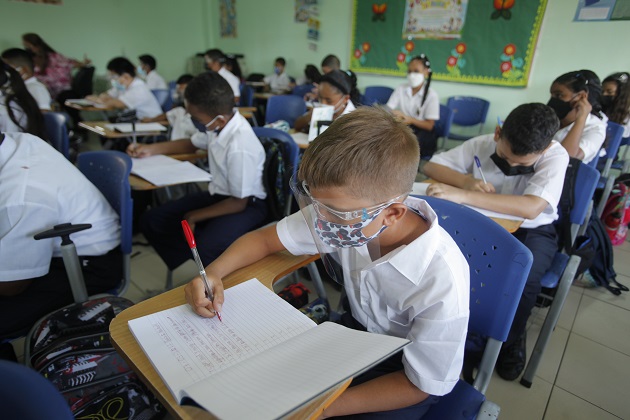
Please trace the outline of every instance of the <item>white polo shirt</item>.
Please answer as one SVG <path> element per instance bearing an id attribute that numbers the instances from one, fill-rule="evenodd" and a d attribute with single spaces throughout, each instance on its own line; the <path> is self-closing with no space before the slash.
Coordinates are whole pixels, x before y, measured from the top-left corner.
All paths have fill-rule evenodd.
<path id="1" fill-rule="evenodd" d="M 564 182 L 564 178 L 569 160 L 569 155 L 559 142 L 553 141 L 548 149 L 540 157 L 534 165 L 534 173 L 525 175 L 505 176 L 489 157 L 496 152 L 496 144 L 493 133 L 476 137 L 465 142 L 453 149 L 434 155 L 430 161 L 447 167 L 463 174 L 472 174 L 475 179 L 483 179 L 474 161 L 474 155 L 478 156 L 483 173 L 487 181 L 495 187 L 496 193 L 512 195 L 530 195 L 540 197 L 548 203 L 544 210 L 533 220 L 526 219 L 520 227 L 533 228 L 549 224 L 558 218 L 557 206 L 561 195 Z"/>
<path id="2" fill-rule="evenodd" d="M 264 77 L 263 81 L 270 86 L 271 92 L 276 93 L 285 93 L 289 88 L 291 82 L 289 76 L 284 72 L 280 74 L 272 74 Z"/>
<path id="3" fill-rule="evenodd" d="M 583 151 L 584 155 L 583 163 L 588 163 L 597 156 L 598 156 L 606 137 L 606 131 L 608 118 L 604 114 L 600 114 L 604 117 L 600 119 L 590 113 L 587 117 L 582 135 L 579 142 L 579 148 Z M 559 130 L 554 136 L 554 140 L 562 143 L 568 133 L 574 125 L 574 122 L 569 125 Z"/>
<path id="4" fill-rule="evenodd" d="M 0 91 L 0 132 L 23 132 L 23 130 L 11 120 L 7 107 L 5 103 L 5 98 Z M 22 127 L 26 127 L 27 123 L 27 116 L 19 105 L 15 101 L 11 101 L 9 105 L 10 106 L 14 116 L 19 123 Z"/>
<path id="5" fill-rule="evenodd" d="M 216 135 L 212 132 L 202 133 L 198 132 L 191 137 L 192 142 L 197 148 L 207 149 L 209 166 L 212 179 L 208 186 L 209 193 L 242 198 L 254 196 L 260 199 L 266 199 L 266 194 L 262 180 L 264 164 L 266 155 L 263 146 L 253 131 L 250 124 L 238 111 L 234 109 L 234 115 L 223 129 Z"/>
<path id="6" fill-rule="evenodd" d="M 222 68 L 217 73 L 222 76 L 229 84 L 233 91 L 235 98 L 240 97 L 240 85 L 241 83 L 238 77 L 233 74 L 228 70 L 224 67 L 220 67 Z"/>
<path id="7" fill-rule="evenodd" d="M 412 88 L 408 83 L 397 87 L 392 94 L 387 102 L 387 106 L 392 109 L 399 110 L 405 114 L 419 120 L 431 120 L 438 121 L 440 117 L 439 97 L 434 90 L 430 88 L 424 104 L 422 106 L 422 101 L 426 87 L 425 83 L 415 95 L 412 92 Z"/>
<path id="8" fill-rule="evenodd" d="M 346 105 L 343 112 L 339 115 L 345 115 L 350 113 L 355 110 L 357 109 L 351 100 L 349 100 Z"/>
<path id="9" fill-rule="evenodd" d="M 119 92 L 116 88 L 112 88 L 106 92 L 108 95 L 121 101 L 130 109 L 135 109 L 137 113 L 137 117 L 141 119 L 146 117 L 153 118 L 163 113 L 160 105 L 155 97 L 144 81 L 136 77 L 131 83 L 123 92 Z"/>
<path id="10" fill-rule="evenodd" d="M 32 239 L 35 234 L 62 223 L 91 223 L 93 228 L 71 235 L 79 256 L 99 256 L 105 254 L 120 244 L 120 226 L 118 216 L 95 186 L 69 161 L 43 140 L 29 134 L 15 133 L 5 133 L 5 138 L 0 147 L 0 281 L 11 281 L 35 278 L 48 274 L 51 257 L 61 257 L 60 238 L 37 240 Z"/>
<path id="11" fill-rule="evenodd" d="M 339 249 L 346 290 L 353 316 L 370 332 L 406 338 L 412 341 L 403 351 L 403 361 L 405 373 L 409 380 L 422 391 L 434 395 L 444 395 L 451 391 L 458 381 L 462 365 L 469 314 L 469 267 L 459 248 L 446 231 L 439 226 L 436 214 L 424 200 L 412 197 L 404 201 L 407 206 L 417 209 L 430 224 L 429 230 L 409 244 L 398 248 L 375 261 L 371 261 L 366 246 Z M 295 255 L 306 255 L 319 253 L 309 228 L 301 212 L 297 212 L 277 223 L 277 232 L 282 243 L 288 251 Z"/>
<path id="12" fill-rule="evenodd" d="M 167 84 L 162 76 L 158 74 L 154 69 L 146 75 L 145 81 L 147 86 L 150 90 L 161 89 L 168 89 Z"/>
<path id="13" fill-rule="evenodd" d="M 184 139 L 191 138 L 192 134 L 200 133 L 193 123 L 190 114 L 182 107 L 176 107 L 166 112 L 166 116 L 170 126 L 171 126 L 171 132 L 170 136 L 171 140 Z"/>
<path id="14" fill-rule="evenodd" d="M 40 110 L 50 111 L 52 99 L 50 94 L 47 88 L 44 84 L 40 82 L 34 77 L 30 77 L 24 81 L 26 87 L 29 92 L 33 97 L 37 103 Z"/>

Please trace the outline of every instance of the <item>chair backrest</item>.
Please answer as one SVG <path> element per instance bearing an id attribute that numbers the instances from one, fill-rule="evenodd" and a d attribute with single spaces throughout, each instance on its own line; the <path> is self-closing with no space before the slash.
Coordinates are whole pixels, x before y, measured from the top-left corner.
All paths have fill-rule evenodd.
<path id="1" fill-rule="evenodd" d="M 440 113 L 439 120 L 435 122 L 434 128 L 434 132 L 438 137 L 442 137 L 444 138 L 448 137 L 453 119 L 453 113 L 451 109 L 444 105 L 440 105 Z"/>
<path id="2" fill-rule="evenodd" d="M 288 122 L 291 128 L 292 126 L 293 128 L 295 120 L 306 112 L 306 105 L 304 99 L 295 95 L 277 95 L 269 97 L 267 104 L 265 119 L 266 124 L 280 120 L 284 120 Z"/>
<path id="3" fill-rule="evenodd" d="M 365 90 L 363 102 L 364 105 L 382 104 L 386 104 L 390 97 L 393 92 L 392 88 L 384 86 L 368 86 Z"/>
<path id="4" fill-rule="evenodd" d="M 151 91 L 155 97 L 163 111 L 167 111 L 166 107 L 171 96 L 170 90 L 166 89 L 153 89 Z"/>
<path id="5" fill-rule="evenodd" d="M 133 201 L 131 197 L 131 190 L 129 180 L 132 164 L 131 158 L 126 154 L 119 151 L 109 150 L 105 151 L 99 151 L 85 152 L 78 155 L 77 164 L 80 171 L 96 186 L 119 216 L 121 225 L 121 250 L 123 254 L 124 274 L 124 281 L 116 294 L 120 295 L 125 292 L 130 283 L 130 257 L 132 249 L 132 235 Z"/>
<path id="6" fill-rule="evenodd" d="M 270 220 L 278 220 L 290 213 L 291 205 L 291 191 L 289 185 L 290 178 L 296 173 L 299 160 L 299 148 L 297 144 L 289 134 L 280 130 L 262 127 L 253 127 L 254 132 L 264 145 L 267 154 L 263 179 L 267 193 L 267 201 L 270 212 L 269 217 Z M 272 148 L 272 144 L 279 147 L 281 154 L 280 160 L 274 154 Z M 278 165 L 283 165 L 280 171 Z"/>
<path id="7" fill-rule="evenodd" d="M 314 86 L 313 84 L 302 84 L 304 85 L 299 85 L 294 87 L 291 93 L 293 95 L 300 96 L 298 97 L 303 98 L 306 94 L 311 92 L 313 90 Z"/>
<path id="8" fill-rule="evenodd" d="M 251 86 L 245 83 L 240 84 L 240 93 L 239 106 L 246 107 L 253 107 L 255 89 Z"/>
<path id="9" fill-rule="evenodd" d="M 31 419 L 42 418 L 60 420 L 72 420 L 74 417 L 66 401 L 52 383 L 36 371 L 18 363 L 0 360 L 0 397 L 0 406 L 2 410 L 3 417 L 9 419 Z"/>
<path id="10" fill-rule="evenodd" d="M 54 148 L 61 153 L 64 157 L 69 158 L 69 138 L 66 123 L 66 118 L 63 114 L 55 112 L 47 112 L 43 113 L 46 133 L 49 141 Z"/>
<path id="11" fill-rule="evenodd" d="M 607 177 L 613 162 L 616 157 L 622 142 L 624 130 L 624 126 L 610 121 L 607 122 L 606 137 L 604 144 L 606 155 L 604 158 L 605 162 L 601 171 L 602 177 Z M 598 157 L 594 157 L 593 161 L 599 161 Z"/>
<path id="12" fill-rule="evenodd" d="M 71 83 L 71 89 L 76 96 L 82 98 L 93 93 L 93 78 L 95 70 L 95 67 L 90 66 L 86 67 L 83 67 L 78 70 L 74 76 Z"/>
<path id="13" fill-rule="evenodd" d="M 570 212 L 570 220 L 572 224 L 581 225 L 585 220 L 588 210 L 600 177 L 599 171 L 586 164 L 580 163 L 574 188 L 574 197 L 573 205 Z"/>
<path id="14" fill-rule="evenodd" d="M 477 97 L 460 96 L 448 97 L 447 106 L 454 112 L 453 123 L 462 126 L 473 126 L 479 124 L 481 125 L 480 132 L 485 122 L 490 105 L 488 101 Z"/>

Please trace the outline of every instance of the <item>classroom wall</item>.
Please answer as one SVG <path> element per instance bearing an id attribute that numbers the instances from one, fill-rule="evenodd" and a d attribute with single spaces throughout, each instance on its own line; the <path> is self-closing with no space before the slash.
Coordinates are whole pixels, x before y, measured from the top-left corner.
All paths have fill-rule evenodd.
<path id="1" fill-rule="evenodd" d="M 630 71 L 630 57 L 625 41 L 630 38 L 630 21 L 604 22 L 572 22 L 579 0 L 549 0 L 534 58 L 528 87 L 519 89 L 447 82 L 433 82 L 432 87 L 439 93 L 442 103 L 451 95 L 471 95 L 488 99 L 491 103 L 487 124 L 484 131 L 489 132 L 493 130 L 497 115 L 504 118 L 517 104 L 536 101 L 546 102 L 549 96 L 548 89 L 554 78 L 565 72 L 585 68 L 593 69 L 602 79 L 614 71 Z M 309 51 L 305 23 L 298 24 L 293 22 L 293 0 L 237 0 L 238 39 L 220 39 L 218 27 L 214 27 L 213 35 L 217 46 L 227 51 L 245 53 L 249 71 L 271 73 L 274 56 L 282 55 L 288 59 L 289 75 L 299 76 L 307 63 L 320 64 L 322 58 L 329 53 L 338 54 L 344 67 L 348 65 L 352 22 L 352 0 L 320 0 L 321 39 L 318 43 L 318 52 Z M 359 88 L 371 85 L 382 85 L 394 87 L 404 82 L 404 78 L 399 77 L 358 74 Z M 218 4 L 215 9 L 218 16 Z"/>
<path id="2" fill-rule="evenodd" d="M 153 54 L 158 62 L 158 71 L 168 80 L 174 79 L 186 71 L 186 64 L 195 53 L 206 50 L 213 42 L 210 28 L 217 19 L 212 19 L 210 10 L 212 5 L 208 0 L 187 0 L 183 1 L 161 0 L 64 0 L 62 5 L 33 4 L 7 0 L 0 0 L 0 50 L 12 47 L 21 47 L 21 34 L 28 32 L 36 32 L 52 47 L 66 56 L 81 59 L 86 53 L 96 67 L 97 75 L 105 75 L 107 61 L 116 56 L 125 56 L 136 64 L 138 55 L 145 53 Z"/>

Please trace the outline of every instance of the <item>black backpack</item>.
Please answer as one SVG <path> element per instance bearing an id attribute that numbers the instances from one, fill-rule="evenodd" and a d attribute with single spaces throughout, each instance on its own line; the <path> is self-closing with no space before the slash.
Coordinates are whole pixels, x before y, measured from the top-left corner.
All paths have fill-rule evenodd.
<path id="1" fill-rule="evenodd" d="M 266 156 L 263 173 L 263 183 L 267 193 L 268 221 L 274 221 L 281 220 L 285 215 L 286 201 L 287 197 L 285 192 L 289 190 L 289 182 L 290 174 L 286 171 L 284 153 L 284 146 L 281 141 L 269 138 L 262 137 L 260 140 L 265 150 Z"/>

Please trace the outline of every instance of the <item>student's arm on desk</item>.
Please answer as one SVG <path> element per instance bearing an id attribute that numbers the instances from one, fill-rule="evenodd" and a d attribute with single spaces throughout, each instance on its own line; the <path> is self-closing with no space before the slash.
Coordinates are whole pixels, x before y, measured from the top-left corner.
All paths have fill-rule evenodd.
<path id="1" fill-rule="evenodd" d="M 141 122 L 149 123 L 147 122 L 169 122 L 165 113 L 163 113 L 153 118 L 147 117 L 143 118 L 142 117 Z"/>
<path id="2" fill-rule="evenodd" d="M 469 174 L 464 174 L 454 170 L 446 166 L 432 162 L 427 162 L 423 169 L 424 174 L 433 180 L 447 184 L 464 190 L 477 191 L 489 193 L 494 193 L 495 189 L 493 185 L 474 178 Z"/>
<path id="3" fill-rule="evenodd" d="M 399 370 L 350 388 L 343 392 L 339 398 L 323 411 L 321 418 L 344 415 L 392 410 L 407 407 L 419 403 L 427 398 L 428 394 L 420 390 L 408 380 L 403 370 Z"/>
<path id="4" fill-rule="evenodd" d="M 312 115 L 312 109 L 308 111 L 308 112 L 301 116 L 296 119 L 294 123 L 294 129 L 299 132 L 305 131 L 308 127 L 309 127 Z"/>
<path id="5" fill-rule="evenodd" d="M 132 143 L 127 147 L 126 151 L 131 157 L 140 158 L 162 154 L 166 155 L 175 154 L 181 154 L 194 153 L 197 149 L 190 139 L 181 139 L 172 141 L 149 144 Z"/>
<path id="6" fill-rule="evenodd" d="M 392 110 L 393 114 L 402 122 L 408 125 L 414 126 L 420 129 L 424 130 L 429 131 L 433 130 L 435 124 L 435 120 L 424 120 L 416 119 L 398 110 Z"/>
<path id="7" fill-rule="evenodd" d="M 206 267 L 206 273 L 214 293 L 214 306 L 205 296 L 205 291 L 203 283 L 200 277 L 196 277 L 185 286 L 185 293 L 186 301 L 196 313 L 204 317 L 211 317 L 215 316 L 214 310 L 221 312 L 221 306 L 224 301 L 222 278 L 238 269 L 249 265 L 271 254 L 285 250 L 278 236 L 275 224 L 248 233 L 237 240 L 213 262 Z"/>

